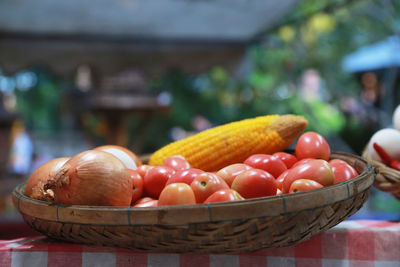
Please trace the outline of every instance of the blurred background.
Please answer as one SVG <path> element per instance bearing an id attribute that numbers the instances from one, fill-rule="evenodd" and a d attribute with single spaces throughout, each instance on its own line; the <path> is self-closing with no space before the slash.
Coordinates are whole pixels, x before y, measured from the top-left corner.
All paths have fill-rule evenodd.
<path id="1" fill-rule="evenodd" d="M 124 146 L 141 155 L 148 154 L 166 144 L 219 124 L 259 115 L 293 113 L 303 115 L 309 120 L 308 130 L 317 131 L 328 139 L 332 149 L 360 155 L 373 133 L 379 129 L 392 126 L 392 113 L 400 101 L 400 2 L 396 0 L 267 0 L 173 0 L 151 1 L 138 0 L 100 1 L 21 1 L 2 0 L 0 4 L 0 223 L 12 225 L 22 220 L 11 203 L 10 195 L 14 187 L 25 180 L 34 169 L 44 162 L 55 157 L 72 156 L 84 150 L 103 144 L 116 144 Z M 400 220 L 400 202 L 390 195 L 373 189 L 369 201 L 352 219 L 375 219 Z"/>

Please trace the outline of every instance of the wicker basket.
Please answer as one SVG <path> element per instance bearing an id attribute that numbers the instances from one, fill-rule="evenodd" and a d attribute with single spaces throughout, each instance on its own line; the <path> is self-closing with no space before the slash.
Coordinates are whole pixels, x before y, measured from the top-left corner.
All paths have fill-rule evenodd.
<path id="1" fill-rule="evenodd" d="M 350 154 L 334 153 L 331 157 L 342 159 L 350 163 L 361 174 L 352 180 L 312 191 L 231 202 L 221 203 L 145 208 L 72 206 L 52 205 L 46 202 L 34 200 L 23 195 L 23 185 L 18 186 L 13 193 L 13 201 L 27 223 L 34 229 L 50 237 L 60 240 L 79 243 L 117 247 L 155 252 L 192 253 L 234 253 L 249 252 L 267 248 L 289 246 L 308 239 L 312 236 L 330 228 L 341 222 L 359 210 L 368 197 L 370 187 L 373 183 L 375 175 L 372 167 L 364 159 Z"/>
<path id="2" fill-rule="evenodd" d="M 374 168 L 376 172 L 376 178 L 374 184 L 376 188 L 382 191 L 390 193 L 400 201 L 400 171 L 399 171 L 388 166 L 381 162 L 373 160 L 368 157 L 368 151 L 369 150 L 365 149 L 362 155 Z"/>

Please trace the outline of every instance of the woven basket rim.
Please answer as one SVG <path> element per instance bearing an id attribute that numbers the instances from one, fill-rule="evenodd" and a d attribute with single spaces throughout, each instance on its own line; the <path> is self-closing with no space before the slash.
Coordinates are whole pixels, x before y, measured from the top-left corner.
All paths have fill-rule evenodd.
<path id="1" fill-rule="evenodd" d="M 394 175 L 398 176 L 399 183 L 400 181 L 400 171 L 395 169 L 388 166 L 382 162 L 375 160 L 369 157 L 368 154 L 367 149 L 365 149 L 362 154 L 362 157 L 369 162 L 372 166 L 377 167 L 380 169 L 386 170 L 384 171 L 390 173 L 391 173 Z"/>
<path id="2" fill-rule="evenodd" d="M 369 189 L 375 178 L 374 169 L 367 160 L 352 154 L 341 152 L 333 152 L 331 158 L 338 158 L 350 161 L 360 174 L 359 176 L 350 180 L 319 189 L 291 194 L 264 197 L 231 202 L 173 206 L 152 207 L 146 208 L 124 207 L 78 206 L 57 205 L 29 198 L 23 194 L 24 184 L 18 185 L 13 192 L 13 201 L 20 213 L 45 220 L 69 223 L 115 226 L 144 225 L 178 225 L 227 221 L 238 221 L 251 218 L 284 216 L 303 211 L 310 211 L 347 200 Z"/>
<path id="3" fill-rule="evenodd" d="M 400 171 L 395 169 L 388 166 L 382 162 L 373 159 L 368 156 L 368 147 L 366 147 L 362 153 L 362 157 L 370 163 L 374 167 L 376 174 L 376 178 L 374 182 L 374 186 L 381 191 L 389 193 L 399 200 L 400 200 Z"/>

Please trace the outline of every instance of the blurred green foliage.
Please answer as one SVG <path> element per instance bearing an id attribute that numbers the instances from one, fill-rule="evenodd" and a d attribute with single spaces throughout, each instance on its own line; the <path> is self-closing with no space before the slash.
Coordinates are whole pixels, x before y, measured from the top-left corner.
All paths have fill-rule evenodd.
<path id="1" fill-rule="evenodd" d="M 313 130 L 325 135 L 340 135 L 359 154 L 370 136 L 377 129 L 356 114 L 343 111 L 342 100 L 346 97 L 351 97 L 360 103 L 361 87 L 354 74 L 345 72 L 341 68 L 342 59 L 348 54 L 363 46 L 382 40 L 400 31 L 400 1 L 390 0 L 381 1 L 363 0 L 323 0 L 319 1 L 303 0 L 273 29 L 268 29 L 258 40 L 248 47 L 243 64 L 237 72 L 231 72 L 217 65 L 203 74 L 190 75 L 177 70 L 172 70 L 151 80 L 151 88 L 156 92 L 168 91 L 172 96 L 170 113 L 154 117 L 149 126 L 143 152 L 151 152 L 171 141 L 171 127 L 178 126 L 187 131 L 194 131 L 193 118 L 198 115 L 202 115 L 215 125 L 258 115 L 293 113 L 303 115 L 309 120 L 308 130 Z M 64 93 L 60 82 L 46 72 L 38 71 L 38 82 L 32 90 L 24 91 L 16 91 L 18 111 L 23 114 L 29 127 L 37 131 L 58 131 L 60 127 L 60 114 L 65 103 L 63 99 Z M 319 93 L 315 96 L 307 97 L 307 85 L 304 80 L 305 74 L 311 69 L 319 78 Z M 85 118 L 97 138 L 101 139 L 104 129 L 102 119 L 86 113 Z M 133 118 L 131 125 L 133 140 L 138 125 Z"/>
<path id="2" fill-rule="evenodd" d="M 16 100 L 16 105 L 18 113 L 21 114 L 27 127 L 37 133 L 44 134 L 53 134 L 59 132 L 61 129 L 61 108 L 63 100 L 59 82 L 49 72 L 42 69 L 39 69 L 35 71 L 37 78 L 37 82 L 34 87 L 33 87 L 28 90 L 15 90 Z"/>
<path id="3" fill-rule="evenodd" d="M 376 130 L 373 125 L 363 121 L 357 114 L 347 114 L 342 111 L 341 102 L 345 97 L 351 97 L 360 102 L 361 87 L 354 74 L 342 71 L 341 62 L 345 56 L 361 47 L 384 39 L 400 30 L 400 1 L 356 1 L 330 0 L 316 1 L 307 0 L 299 2 L 298 6 L 282 20 L 287 22 L 266 33 L 262 41 L 250 46 L 246 56 L 248 68 L 238 75 L 217 66 L 204 74 L 192 76 L 173 70 L 157 80 L 154 87 L 156 91 L 165 90 L 170 91 L 173 97 L 172 109 L 169 115 L 156 119 L 151 129 L 148 152 L 171 141 L 167 134 L 172 125 L 178 125 L 189 131 L 193 129 L 190 121 L 197 113 L 206 117 L 215 125 L 258 115 L 292 113 L 304 115 L 309 121 L 308 130 L 313 130 L 325 135 L 340 135 L 352 148 L 355 152 L 360 153 L 372 133 Z M 302 79 L 305 72 L 310 69 L 317 70 L 321 79 L 319 98 L 305 99 L 302 93 Z"/>

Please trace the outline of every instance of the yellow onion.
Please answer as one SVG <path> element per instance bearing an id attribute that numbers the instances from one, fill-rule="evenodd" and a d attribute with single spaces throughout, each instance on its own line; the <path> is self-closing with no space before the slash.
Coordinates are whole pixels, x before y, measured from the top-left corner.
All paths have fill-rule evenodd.
<path id="1" fill-rule="evenodd" d="M 136 168 L 143 164 L 142 163 L 138 156 L 130 150 L 124 147 L 116 145 L 103 145 L 105 146 L 100 146 L 95 148 L 94 150 L 104 151 L 105 152 L 110 153 L 112 154 L 123 162 L 128 169 L 134 169 L 132 170 L 138 169 Z"/>
<path id="2" fill-rule="evenodd" d="M 125 166 L 120 160 L 111 154 L 102 151 L 92 150 L 87 150 L 76 155 L 66 162 L 58 173 L 54 177 L 54 179 L 49 179 L 44 189 L 52 189 L 54 193 L 53 202 L 57 204 L 76 205 L 113 206 L 129 206 L 131 202 L 133 185 L 129 170 Z"/>
<path id="3" fill-rule="evenodd" d="M 47 181 L 53 177 L 59 171 L 66 161 L 67 161 L 71 158 L 65 157 L 57 158 L 48 161 L 36 168 L 27 181 L 25 188 L 24 194 L 29 197 L 40 200 L 46 200 L 46 195 L 51 194 L 51 192 L 45 192 L 44 187 Z"/>

